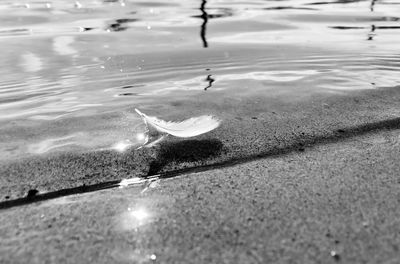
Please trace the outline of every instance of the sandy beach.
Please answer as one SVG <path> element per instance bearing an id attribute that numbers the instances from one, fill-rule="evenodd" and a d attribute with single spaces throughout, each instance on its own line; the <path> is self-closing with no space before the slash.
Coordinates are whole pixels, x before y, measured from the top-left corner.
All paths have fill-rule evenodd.
<path id="1" fill-rule="evenodd" d="M 397 87 L 342 96 L 338 95 L 308 98 L 307 103 L 284 104 L 265 98 L 257 104 L 242 103 L 231 115 L 222 117 L 224 121 L 220 128 L 208 134 L 185 141 L 170 139 L 156 147 L 119 153 L 110 151 L 90 153 L 66 153 L 4 164 L 1 168 L 1 255 L 4 263 L 44 262 L 87 263 L 149 263 L 155 261 L 161 263 L 277 263 L 397 263 L 399 254 L 398 209 L 399 174 L 398 157 L 400 118 L 398 109 L 399 93 Z M 154 183 L 116 189 L 119 179 L 133 177 L 147 177 L 158 174 L 161 179 Z M 248 111 L 249 120 L 235 118 L 236 111 Z M 170 116 L 179 112 L 170 105 Z M 216 105 L 214 111 L 227 105 Z"/>
<path id="2" fill-rule="evenodd" d="M 382 128 L 325 143 L 305 146 L 304 151 L 295 150 L 255 160 L 194 173 L 188 173 L 162 180 L 151 186 L 145 184 L 121 189 L 117 188 L 82 194 L 65 196 L 27 205 L 16 206 L 1 211 L 0 248 L 3 263 L 154 263 L 371 263 L 395 263 L 399 261 L 399 184 L 398 147 L 400 142 L 397 129 Z"/>

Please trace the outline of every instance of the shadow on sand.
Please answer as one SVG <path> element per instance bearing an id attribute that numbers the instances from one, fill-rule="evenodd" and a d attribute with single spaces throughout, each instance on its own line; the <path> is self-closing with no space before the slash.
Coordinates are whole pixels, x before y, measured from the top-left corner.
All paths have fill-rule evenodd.
<path id="1" fill-rule="evenodd" d="M 192 162 L 201 161 L 213 157 L 220 155 L 223 146 L 222 142 L 216 139 L 211 139 L 207 140 L 187 140 L 176 142 L 166 142 L 160 144 L 159 149 L 156 160 L 150 163 L 150 167 L 149 169 L 148 176 L 151 176 L 157 174 L 161 171 L 164 166 L 173 162 L 177 163 Z"/>

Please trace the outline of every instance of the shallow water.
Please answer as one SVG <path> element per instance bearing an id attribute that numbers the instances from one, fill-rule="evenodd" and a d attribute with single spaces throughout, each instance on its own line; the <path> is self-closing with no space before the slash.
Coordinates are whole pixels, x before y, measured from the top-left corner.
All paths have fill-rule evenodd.
<path id="1" fill-rule="evenodd" d="M 0 2 L 0 33 L 2 52 L 0 56 L 0 124 L 2 128 L 0 139 L 0 159 L 13 159 L 26 155 L 40 155 L 54 151 L 85 150 L 91 151 L 108 148 L 126 140 L 133 140 L 135 132 L 143 128 L 142 122 L 132 109 L 136 107 L 150 114 L 174 118 L 179 111 L 181 118 L 199 114 L 224 115 L 210 109 L 224 98 L 229 98 L 231 108 L 235 108 L 235 101 L 260 95 L 283 98 L 288 101 L 307 100 L 314 94 L 348 94 L 359 90 L 382 89 L 399 85 L 400 54 L 398 49 L 400 41 L 400 5 L 395 1 L 314 1 L 310 0 L 274 1 L 175 1 L 75 1 L 54 1 Z"/>

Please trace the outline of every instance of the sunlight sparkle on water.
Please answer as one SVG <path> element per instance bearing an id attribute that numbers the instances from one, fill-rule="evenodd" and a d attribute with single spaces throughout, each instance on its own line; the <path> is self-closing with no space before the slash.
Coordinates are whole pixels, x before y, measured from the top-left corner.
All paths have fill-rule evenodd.
<path id="1" fill-rule="evenodd" d="M 131 145 L 132 147 L 132 143 L 128 140 L 122 140 L 124 141 L 117 142 L 117 143 L 113 145 L 112 149 L 113 149 L 119 152 L 123 152 L 127 150 Z"/>
<path id="2" fill-rule="evenodd" d="M 137 139 L 137 140 L 141 141 L 145 140 L 145 136 L 146 137 L 144 133 L 137 133 L 136 137 Z"/>

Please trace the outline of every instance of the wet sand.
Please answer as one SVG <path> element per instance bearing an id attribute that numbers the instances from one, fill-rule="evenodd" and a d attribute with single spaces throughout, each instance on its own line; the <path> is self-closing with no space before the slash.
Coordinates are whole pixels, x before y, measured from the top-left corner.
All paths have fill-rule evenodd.
<path id="1" fill-rule="evenodd" d="M 313 93 L 300 95 L 295 100 L 293 95 L 289 98 L 281 94 L 274 96 L 247 97 L 243 99 L 225 96 L 218 97 L 218 93 L 210 93 L 215 104 L 207 104 L 208 109 L 203 108 L 202 101 L 198 101 L 194 98 L 190 99 L 164 101 L 163 105 L 148 113 L 169 120 L 178 120 L 206 113 L 213 113 L 222 119 L 222 125 L 210 133 L 189 140 L 179 140 L 171 138 L 154 148 L 137 150 L 132 148 L 123 153 L 109 150 L 84 152 L 80 151 L 58 152 L 21 158 L 14 161 L 2 161 L 0 169 L 0 207 L 6 208 L 13 205 L 16 199 L 24 198 L 31 192 L 45 193 L 74 188 L 89 188 L 97 184 L 117 181 L 125 178 L 150 176 L 159 174 L 163 177 L 172 177 L 183 173 L 229 166 L 262 158 L 270 158 L 296 152 L 305 152 L 308 148 L 333 142 L 338 142 L 382 130 L 394 130 L 400 128 L 400 112 L 398 105 L 400 94 L 397 87 L 383 89 L 331 95 Z M 45 135 L 46 127 L 22 129 L 18 126 L 1 129 L 3 137 L 11 137 L 7 140 L 12 142 L 12 136 L 17 133 L 21 139 L 30 134 L 40 134 L 36 129 L 40 129 Z M 86 125 L 91 127 L 97 118 L 106 118 L 105 117 L 83 117 L 78 123 L 94 119 Z M 109 123 L 112 124 L 121 117 L 116 114 L 108 114 Z M 67 121 L 61 121 L 54 125 L 75 128 Z M 65 191 L 73 195 L 75 190 Z M 144 107 L 143 112 L 151 111 Z M 129 108 L 127 112 L 134 111 Z"/>
<path id="2" fill-rule="evenodd" d="M 398 104 L 400 94 L 396 87 L 347 95 L 315 96 L 311 99 L 289 103 L 260 97 L 252 101 L 236 102 L 229 117 L 226 113 L 222 127 L 210 133 L 187 141 L 169 140 L 154 148 L 120 153 L 107 151 L 90 153 L 66 153 L 8 163 L 2 165 L 0 247 L 2 263 L 47 262 L 146 263 L 156 261 L 162 263 L 263 263 L 268 262 L 297 263 L 395 263 L 399 261 L 399 201 L 398 197 L 400 168 L 398 164 L 400 122 Z M 121 178 L 140 176 L 145 177 L 161 173 L 161 181 L 149 185 L 143 184 L 135 187 L 103 189 L 115 186 Z M 178 114 L 179 104 L 168 102 L 170 116 Z M 207 111 L 216 112 L 220 106 L 228 110 L 229 99 Z M 46 194 L 29 190 L 47 190 Z"/>
<path id="3" fill-rule="evenodd" d="M 355 130 L 348 136 L 305 145 L 303 150 L 283 151 L 255 160 L 195 173 L 188 173 L 160 181 L 149 186 L 142 185 L 120 189 L 116 188 L 83 194 L 67 196 L 22 206 L 16 206 L 1 211 L 0 242 L 1 263 L 219 263 L 395 263 L 399 261 L 399 246 L 400 241 L 399 224 L 400 215 L 398 154 L 400 141 L 397 129 L 388 125 L 360 132 Z"/>

